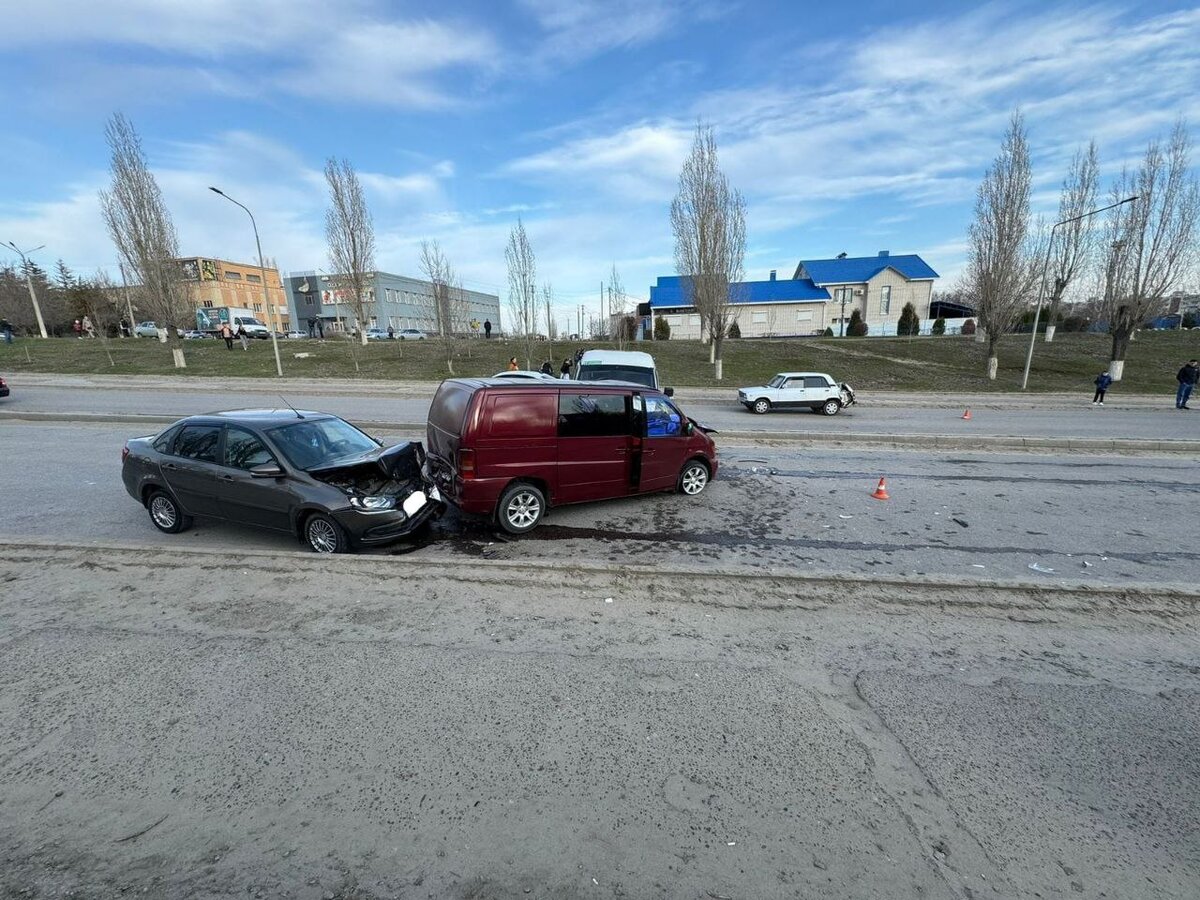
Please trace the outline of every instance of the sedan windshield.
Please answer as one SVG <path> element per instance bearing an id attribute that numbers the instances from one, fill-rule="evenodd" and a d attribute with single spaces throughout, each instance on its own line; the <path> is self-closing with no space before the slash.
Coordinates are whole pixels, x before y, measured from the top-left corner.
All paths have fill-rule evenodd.
<path id="1" fill-rule="evenodd" d="M 782 387 L 786 379 L 783 375 L 777 375 L 768 382 L 767 386 L 773 388 L 778 388 Z"/>
<path id="2" fill-rule="evenodd" d="M 380 445 L 367 435 L 343 420 L 331 418 L 312 421 L 306 420 L 298 421 L 272 429 L 268 432 L 283 454 L 292 465 L 303 470 L 324 468 L 378 449 Z"/>

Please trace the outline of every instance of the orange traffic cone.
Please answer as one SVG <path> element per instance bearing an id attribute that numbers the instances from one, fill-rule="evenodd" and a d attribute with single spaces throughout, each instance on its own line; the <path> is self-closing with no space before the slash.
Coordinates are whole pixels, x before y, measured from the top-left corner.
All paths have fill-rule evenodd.
<path id="1" fill-rule="evenodd" d="M 971 420 L 972 418 L 971 412 L 969 408 L 967 408 L 964 413 L 961 417 L 964 420 Z"/>
<path id="2" fill-rule="evenodd" d="M 885 479 L 881 477 L 875 491 L 871 496 L 872 498 L 885 501 L 890 499 L 887 489 Z"/>

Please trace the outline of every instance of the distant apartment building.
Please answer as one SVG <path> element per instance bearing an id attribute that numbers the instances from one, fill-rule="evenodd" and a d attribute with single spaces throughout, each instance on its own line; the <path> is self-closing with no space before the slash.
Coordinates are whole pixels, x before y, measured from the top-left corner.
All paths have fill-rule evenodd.
<path id="1" fill-rule="evenodd" d="M 820 334 L 829 329 L 840 335 L 856 309 L 868 326 L 868 336 L 895 335 L 903 307 L 911 302 L 923 323 L 928 317 L 933 284 L 938 274 L 917 254 L 893 256 L 886 250 L 873 257 L 801 260 L 792 278 L 778 279 L 773 270 L 767 280 L 740 282 L 730 286 L 730 299 L 735 308 L 734 320 L 742 337 L 782 337 Z M 650 308 L 654 316 L 666 317 L 673 339 L 700 339 L 700 322 L 688 295 L 686 279 L 681 276 L 662 276 L 651 289 Z"/>
<path id="2" fill-rule="evenodd" d="M 366 298 L 366 323 L 358 323 L 355 305 L 349 291 L 345 290 L 343 278 L 315 271 L 290 272 L 285 282 L 294 321 L 301 330 L 314 330 L 319 322 L 323 331 L 350 332 L 359 327 L 401 330 L 411 328 L 434 334 L 438 332 L 431 282 L 384 272 L 370 273 Z M 453 289 L 451 330 L 458 334 L 483 334 L 483 323 L 490 322 L 495 335 L 500 332 L 500 308 L 498 295 L 463 289 Z"/>
<path id="3" fill-rule="evenodd" d="M 278 270 L 271 266 L 265 270 L 267 299 L 263 299 L 263 271 L 257 264 L 235 262 L 211 258 L 190 257 L 177 259 L 184 281 L 192 285 L 192 296 L 197 307 L 232 306 L 252 310 L 259 319 L 269 326 L 284 332 L 292 328 L 286 293 Z"/>

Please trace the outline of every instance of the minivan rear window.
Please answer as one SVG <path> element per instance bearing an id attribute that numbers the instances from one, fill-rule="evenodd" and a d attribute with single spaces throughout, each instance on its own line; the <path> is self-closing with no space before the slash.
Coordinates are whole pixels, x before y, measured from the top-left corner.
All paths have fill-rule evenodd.
<path id="1" fill-rule="evenodd" d="M 464 419 L 472 394 L 469 388 L 449 382 L 444 382 L 438 389 L 429 411 L 429 422 L 442 431 L 457 436 L 461 436 Z"/>
<path id="2" fill-rule="evenodd" d="M 555 434 L 557 409 L 556 396 L 550 393 L 531 393 L 524 390 L 519 394 L 499 394 L 489 398 L 487 419 L 488 425 L 487 437 L 518 438 L 551 437 Z"/>
<path id="3" fill-rule="evenodd" d="M 630 382 L 650 387 L 656 387 L 654 370 L 641 367 L 631 367 L 618 365 L 600 364 L 581 365 L 577 379 L 581 381 L 614 380 Z"/>

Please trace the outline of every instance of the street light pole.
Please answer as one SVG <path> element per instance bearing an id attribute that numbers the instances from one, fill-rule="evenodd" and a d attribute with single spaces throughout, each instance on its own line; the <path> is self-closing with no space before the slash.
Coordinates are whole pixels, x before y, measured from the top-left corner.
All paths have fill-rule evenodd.
<path id="1" fill-rule="evenodd" d="M 1040 317 L 1040 313 L 1043 300 L 1048 264 L 1051 258 L 1056 229 L 1062 225 L 1070 224 L 1103 212 L 1140 199 L 1136 195 L 1124 199 L 1120 201 L 1056 223 L 1052 227 L 1050 238 L 1043 261 L 1037 304 L 1026 362 L 1025 363 L 1021 389 L 1026 390 L 1028 381 Z"/>
<path id="2" fill-rule="evenodd" d="M 210 190 L 228 200 L 243 209 L 250 218 L 256 241 L 256 245 L 259 258 L 264 305 L 269 313 L 271 307 L 267 287 L 267 278 L 265 268 L 265 264 L 255 220 L 250 210 L 242 204 L 232 198 L 216 187 L 210 187 Z M 271 337 L 278 377 L 283 375 L 277 337 L 277 327 L 270 327 Z M 277 310 L 275 326 L 279 326 Z"/>
<path id="3" fill-rule="evenodd" d="M 31 300 L 40 332 L 40 336 L 44 339 L 48 338 L 48 335 L 32 281 L 27 255 L 44 248 L 44 244 L 29 251 L 21 251 L 12 241 L 5 243 L 21 256 L 24 271 Z"/>

